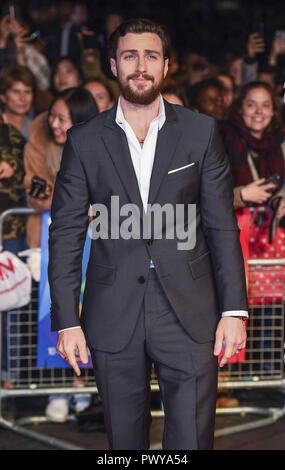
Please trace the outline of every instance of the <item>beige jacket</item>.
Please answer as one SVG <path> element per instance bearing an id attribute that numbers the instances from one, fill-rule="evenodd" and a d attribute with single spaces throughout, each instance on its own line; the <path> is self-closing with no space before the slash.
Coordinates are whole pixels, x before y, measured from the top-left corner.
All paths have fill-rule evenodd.
<path id="1" fill-rule="evenodd" d="M 63 147 L 55 143 L 49 131 L 47 120 L 47 111 L 36 117 L 29 129 L 29 140 L 25 146 L 24 153 L 24 163 L 25 173 L 24 184 L 26 189 L 28 206 L 42 212 L 48 210 L 50 210 L 56 176 L 59 169 L 62 155 Z M 41 225 L 41 215 L 33 215 L 28 218 L 26 227 L 27 237 L 27 241 L 30 248 L 40 247 Z M 46 180 L 51 189 L 51 194 L 46 200 L 40 200 L 29 196 L 30 187 L 33 176 L 37 176 Z"/>

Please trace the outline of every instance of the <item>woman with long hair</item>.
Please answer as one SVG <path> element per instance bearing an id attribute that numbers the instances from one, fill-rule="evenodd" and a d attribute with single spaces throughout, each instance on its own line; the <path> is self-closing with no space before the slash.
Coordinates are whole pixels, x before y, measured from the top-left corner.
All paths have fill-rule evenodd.
<path id="1" fill-rule="evenodd" d="M 35 119 L 30 128 L 29 137 L 29 142 L 26 144 L 24 152 L 25 179 L 24 181 L 27 194 L 28 206 L 33 208 L 38 211 L 43 211 L 50 210 L 56 176 L 59 169 L 64 145 L 66 141 L 68 129 L 74 125 L 87 120 L 94 116 L 98 113 L 98 108 L 94 99 L 88 91 L 80 87 L 65 90 L 57 95 L 53 101 L 48 111 L 41 114 Z M 34 215 L 28 218 L 27 227 L 27 241 L 30 248 L 40 247 L 40 216 Z M 35 176 L 40 178 L 45 181 L 46 190 L 42 191 L 35 197 L 31 193 L 33 181 L 32 181 Z"/>
<path id="2" fill-rule="evenodd" d="M 285 200 L 283 196 L 284 170 L 284 153 L 285 133 L 281 123 L 280 110 L 271 87 L 267 83 L 256 81 L 243 86 L 233 106 L 232 112 L 228 120 L 221 130 L 221 134 L 230 162 L 232 172 L 234 188 L 234 205 L 236 209 L 248 206 L 256 206 L 266 204 L 272 199 L 279 199 L 279 208 L 276 215 L 280 219 L 285 213 Z"/>
<path id="3" fill-rule="evenodd" d="M 86 89 L 91 93 L 96 102 L 99 112 L 102 112 L 111 108 L 115 103 L 115 97 L 111 87 L 107 79 L 101 78 L 102 77 L 94 78 L 90 77 L 84 81 L 83 86 Z"/>
<path id="4" fill-rule="evenodd" d="M 257 299 L 251 289 L 252 284 L 256 286 L 255 271 L 250 271 L 247 260 L 251 258 L 265 258 L 278 257 L 282 248 L 282 228 L 276 231 L 278 225 L 285 213 L 284 169 L 285 153 L 285 133 L 281 123 L 279 107 L 274 94 L 269 84 L 259 81 L 254 81 L 243 86 L 234 102 L 228 119 L 221 128 L 221 135 L 229 158 L 233 181 L 234 197 L 234 206 L 238 220 L 239 227 L 241 231 L 240 236 L 248 282 L 248 289 L 249 301 L 260 302 L 261 296 Z M 235 397 L 221 395 L 217 401 L 217 406 L 235 406 L 239 403 Z M 267 281 L 272 283 L 272 277 Z M 269 368 L 273 364 L 268 364 Z"/>

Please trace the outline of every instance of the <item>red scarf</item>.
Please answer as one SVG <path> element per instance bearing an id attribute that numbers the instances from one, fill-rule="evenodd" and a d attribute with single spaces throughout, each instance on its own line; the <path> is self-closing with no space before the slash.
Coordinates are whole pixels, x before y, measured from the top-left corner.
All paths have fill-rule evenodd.
<path id="1" fill-rule="evenodd" d="M 285 138 L 285 132 L 280 128 L 272 132 L 265 131 L 261 139 L 257 139 L 252 135 L 239 114 L 232 114 L 221 130 L 221 135 L 224 142 L 225 148 L 230 160 L 234 183 L 234 186 L 246 185 L 253 181 L 252 175 L 247 160 L 248 150 L 258 154 L 259 162 L 259 176 L 267 178 L 275 173 L 279 175 L 282 184 L 284 176 L 284 163 L 282 151 L 280 145 Z"/>

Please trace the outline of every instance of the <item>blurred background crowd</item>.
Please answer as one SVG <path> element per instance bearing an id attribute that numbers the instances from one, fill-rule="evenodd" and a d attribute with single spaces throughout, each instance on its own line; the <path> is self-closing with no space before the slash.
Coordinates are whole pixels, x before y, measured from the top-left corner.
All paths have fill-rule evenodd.
<path id="1" fill-rule="evenodd" d="M 256 232 L 267 224 L 283 227 L 285 212 L 284 172 L 285 150 L 285 107 L 284 103 L 285 61 L 285 13 L 281 2 L 205 1 L 175 1 L 171 7 L 166 7 L 163 1 L 124 2 L 60 0 L 1 1 L 0 31 L 0 213 L 14 207 L 30 207 L 42 212 L 50 209 L 56 175 L 59 168 L 67 131 L 70 127 L 112 107 L 119 96 L 119 89 L 110 69 L 107 52 L 108 37 L 124 19 L 141 16 L 149 18 L 165 25 L 170 33 L 172 48 L 169 70 L 162 93 L 167 101 L 213 117 L 218 121 L 221 136 L 230 162 L 234 186 L 234 206 L 237 212 L 247 208 L 267 207 L 266 213 L 258 214 L 255 224 Z M 20 216 L 8 216 L 4 222 L 3 248 L 14 253 L 28 249 L 28 262 L 35 281 L 39 282 L 41 215 L 33 215 L 27 218 Z M 4 386 L 12 386 L 13 378 L 5 375 L 5 335 L 3 335 L 2 365 Z M 285 241 L 276 249 L 270 246 L 271 256 L 282 256 Z M 2 332 L 6 330 L 4 313 L 2 317 Z M 253 237 L 250 246 L 256 245 Z"/>

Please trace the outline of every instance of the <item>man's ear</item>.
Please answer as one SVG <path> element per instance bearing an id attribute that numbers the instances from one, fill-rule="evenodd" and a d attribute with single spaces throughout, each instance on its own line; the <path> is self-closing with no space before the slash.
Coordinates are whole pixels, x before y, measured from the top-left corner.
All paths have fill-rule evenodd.
<path id="1" fill-rule="evenodd" d="M 116 60 L 114 58 L 110 58 L 110 64 L 111 70 L 114 76 L 117 77 L 117 71 Z"/>
<path id="2" fill-rule="evenodd" d="M 165 59 L 164 64 L 164 78 L 166 77 L 168 70 L 169 63 L 169 59 L 167 59 L 169 58 Z"/>

